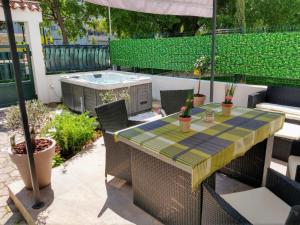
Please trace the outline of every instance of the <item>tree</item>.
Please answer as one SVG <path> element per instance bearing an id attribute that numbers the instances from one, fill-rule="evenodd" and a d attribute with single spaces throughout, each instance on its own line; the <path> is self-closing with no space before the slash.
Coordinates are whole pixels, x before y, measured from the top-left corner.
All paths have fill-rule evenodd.
<path id="1" fill-rule="evenodd" d="M 117 34 L 120 37 L 152 37 L 157 34 L 165 33 L 174 32 L 174 28 L 177 31 L 174 27 L 175 25 L 180 23 L 180 20 L 175 16 L 156 15 L 137 12 L 127 11 L 119 9 L 111 9 L 112 27 L 113 32 Z"/>
<path id="2" fill-rule="evenodd" d="M 235 15 L 236 19 L 236 23 L 237 27 L 241 28 L 241 30 L 242 28 L 244 32 L 246 28 L 245 8 L 245 0 L 236 0 L 236 11 Z"/>
<path id="3" fill-rule="evenodd" d="M 280 27 L 285 27 L 293 25 L 299 25 L 300 19 L 300 0 L 288 0 L 290 1 L 282 0 L 246 0 L 246 11 L 247 25 L 251 24 L 251 27 L 269 27 L 273 28 Z"/>
<path id="4" fill-rule="evenodd" d="M 118 35 L 116 36 L 128 38 L 145 37 L 152 37 L 158 35 L 164 35 L 166 34 L 179 35 L 184 33 L 193 35 L 199 30 L 201 23 L 198 22 L 201 21 L 201 18 L 188 16 L 180 16 L 160 15 L 129 11 L 118 9 L 113 9 L 112 7 L 111 12 L 112 26 L 113 32 Z M 108 11 L 106 7 L 101 7 L 102 9 L 100 13 L 104 20 L 108 23 Z M 107 32 L 108 26 L 109 25 L 105 26 Z M 103 26 L 100 27 L 104 28 Z"/>
<path id="5" fill-rule="evenodd" d="M 248 28 L 271 27 L 293 25 L 298 25 L 300 22 L 300 0 L 234 0 L 224 0 L 218 1 L 217 10 L 217 28 L 227 29 L 236 28 L 246 28 L 246 23 Z M 178 16 L 156 15 L 111 8 L 113 33 L 119 37 L 131 38 L 144 37 L 167 36 L 164 34 L 179 35 L 193 34 L 209 32 L 211 29 L 211 19 L 186 16 Z M 59 25 L 63 39 L 64 45 L 71 41 L 76 40 L 77 37 L 85 34 L 88 28 L 101 32 L 105 31 L 108 32 L 108 11 L 107 7 L 94 5 L 83 1 L 75 0 L 40 0 L 41 4 L 45 23 L 48 26 L 54 22 Z"/>
<path id="6" fill-rule="evenodd" d="M 70 40 L 71 41 L 76 40 L 77 37 L 85 34 L 87 30 L 87 24 L 92 20 L 97 19 L 100 14 L 100 7 L 86 2 L 82 2 L 77 0 L 41 0 L 40 3 L 42 8 L 43 18 L 43 25 L 46 26 L 52 25 L 54 23 L 58 25 L 60 29 L 64 44 L 68 44 Z"/>
<path id="7" fill-rule="evenodd" d="M 153 37 L 167 34 L 176 35 L 184 35 L 188 34 L 192 35 L 196 34 L 199 30 L 206 31 L 210 29 L 211 25 L 211 20 L 206 18 L 202 18 L 187 16 L 178 16 L 158 15 L 135 12 L 111 8 L 112 20 L 112 24 L 113 32 L 119 37 L 133 38 L 140 37 Z M 63 38 L 63 43 L 66 44 L 70 41 L 74 40 L 79 36 L 83 36 L 88 28 L 99 31 L 104 31 L 108 32 L 108 12 L 107 7 L 100 6 L 76 0 L 40 0 L 43 12 L 44 25 L 49 27 L 54 21 L 60 28 L 61 34 Z M 218 1 L 218 27 L 223 28 L 233 28 L 235 23 L 233 15 L 235 11 L 235 5 L 232 0 L 225 0 L 223 1 Z"/>

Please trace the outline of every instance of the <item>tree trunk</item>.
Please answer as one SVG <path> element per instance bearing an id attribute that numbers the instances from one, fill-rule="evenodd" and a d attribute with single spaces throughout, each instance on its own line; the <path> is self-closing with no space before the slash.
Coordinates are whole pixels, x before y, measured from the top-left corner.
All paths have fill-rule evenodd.
<path id="1" fill-rule="evenodd" d="M 67 34 L 64 23 L 64 20 L 61 14 L 60 9 L 60 5 L 59 0 L 53 0 L 51 9 L 55 19 L 57 23 L 60 28 L 63 40 L 63 44 L 68 44 L 68 39 Z"/>
<path id="2" fill-rule="evenodd" d="M 191 17 L 181 16 L 177 18 L 181 19 L 179 23 L 172 24 L 174 25 L 171 28 L 167 30 L 167 32 L 173 34 L 177 34 L 181 32 L 182 26 L 183 28 L 183 33 L 184 37 L 186 35 L 192 34 L 190 35 L 195 35 L 199 28 L 198 22 L 198 18 L 194 17 Z"/>
<path id="3" fill-rule="evenodd" d="M 239 28 L 241 28 L 242 32 L 245 32 L 246 28 L 245 10 L 245 0 L 236 0 L 236 13 L 235 15 L 236 19 L 236 23 Z"/>
<path id="4" fill-rule="evenodd" d="M 59 21 L 58 19 L 58 24 L 61 30 L 61 32 L 63 40 L 63 44 L 67 45 L 68 43 L 68 39 L 64 24 L 63 18 L 60 17 Z"/>
<path id="5" fill-rule="evenodd" d="M 182 24 L 184 28 L 184 33 L 187 34 L 195 35 L 199 28 L 198 22 L 198 18 L 196 17 L 189 17 L 184 16 L 180 17 L 181 20 L 181 24 Z"/>

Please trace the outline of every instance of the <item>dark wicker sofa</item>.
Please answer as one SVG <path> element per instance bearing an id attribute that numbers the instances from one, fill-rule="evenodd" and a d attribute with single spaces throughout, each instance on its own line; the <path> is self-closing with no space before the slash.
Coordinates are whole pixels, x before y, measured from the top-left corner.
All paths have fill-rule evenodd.
<path id="1" fill-rule="evenodd" d="M 248 108 L 256 108 L 262 110 L 272 111 L 285 113 L 286 117 L 285 124 L 283 130 L 276 134 L 275 135 L 273 154 L 273 157 L 281 160 L 287 162 L 289 157 L 293 141 L 300 140 L 300 92 L 300 88 L 290 87 L 274 87 L 270 86 L 266 90 L 255 93 L 248 96 Z"/>
<path id="2" fill-rule="evenodd" d="M 285 105 L 289 106 L 300 107 L 300 99 L 294 96 L 299 96 L 300 94 L 300 88 L 292 87 L 279 87 L 269 86 L 266 90 L 262 91 L 249 95 L 248 100 L 248 107 L 251 108 L 255 108 L 256 104 L 263 102 L 267 102 L 277 104 Z"/>
<path id="3" fill-rule="evenodd" d="M 204 183 L 203 196 L 202 221 L 202 225 L 238 225 L 242 224 L 245 225 L 252 224 L 249 220 L 245 218 L 249 215 L 241 215 L 239 207 L 233 206 L 226 200 L 220 195 L 215 192 L 209 185 L 205 184 Z M 285 224 L 300 224 L 299 210 L 300 200 L 300 184 L 277 172 L 269 168 L 268 173 L 266 187 L 272 197 L 275 193 L 275 198 L 279 197 L 279 201 L 283 201 L 283 205 L 284 204 L 291 207 L 290 214 L 286 213 L 285 214 L 286 217 Z M 258 221 L 262 218 L 258 215 L 254 213 L 258 209 L 252 208 L 255 216 L 259 216 L 256 218 Z M 275 217 L 277 212 L 278 215 L 283 212 L 278 212 L 272 211 L 271 215 Z M 261 212 L 264 213 L 268 210 L 270 214 L 270 209 L 265 209 L 267 210 Z M 243 200 L 241 199 L 241 204 L 243 204 Z M 282 222 L 277 224 L 283 224 Z M 253 196 L 254 198 L 258 196 Z"/>
<path id="4" fill-rule="evenodd" d="M 259 104 L 263 103 L 267 103 L 277 105 L 292 107 L 295 109 L 299 108 L 300 111 L 300 88 L 290 87 L 279 87 L 269 86 L 266 90 L 255 93 L 248 96 L 248 108 L 256 108 Z M 299 120 L 292 117 L 290 119 L 288 115 L 287 114 L 286 122 L 288 122 L 300 124 Z"/>

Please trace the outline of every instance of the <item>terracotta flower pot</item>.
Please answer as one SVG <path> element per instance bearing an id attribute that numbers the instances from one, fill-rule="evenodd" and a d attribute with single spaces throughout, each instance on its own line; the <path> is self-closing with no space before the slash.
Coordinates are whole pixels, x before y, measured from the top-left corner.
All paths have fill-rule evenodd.
<path id="1" fill-rule="evenodd" d="M 190 130 L 191 123 L 192 119 L 191 115 L 190 117 L 179 117 L 180 128 L 182 132 L 189 132 Z"/>
<path id="2" fill-rule="evenodd" d="M 224 116 L 230 116 L 231 114 L 232 109 L 233 105 L 232 103 L 230 104 L 225 104 L 223 101 L 222 106 L 222 112 Z"/>
<path id="3" fill-rule="evenodd" d="M 205 95 L 201 94 L 198 95 L 197 93 L 195 96 L 194 94 L 193 102 L 193 106 L 196 107 L 202 106 L 204 104 L 206 97 Z"/>
<path id="4" fill-rule="evenodd" d="M 49 147 L 43 150 L 36 153 L 34 153 L 35 164 L 37 175 L 38 183 L 40 188 L 46 187 L 47 186 L 51 183 L 52 161 L 52 157 L 54 156 L 55 152 L 55 147 L 56 143 L 53 139 L 49 139 L 52 143 Z M 27 154 L 15 154 L 9 151 L 9 155 L 12 161 L 17 167 L 24 183 L 26 188 L 28 189 L 32 189 L 31 179 L 30 175 L 29 166 L 27 158 Z"/>

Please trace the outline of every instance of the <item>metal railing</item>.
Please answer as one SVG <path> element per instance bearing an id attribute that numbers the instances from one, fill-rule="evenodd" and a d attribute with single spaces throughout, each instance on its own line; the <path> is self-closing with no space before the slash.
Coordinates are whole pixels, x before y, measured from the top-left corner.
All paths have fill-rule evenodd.
<path id="1" fill-rule="evenodd" d="M 44 56 L 46 68 L 46 73 L 49 74 L 67 73 L 89 71 L 107 69 L 109 66 L 109 50 L 108 46 L 96 45 L 44 45 L 43 48 L 44 52 Z"/>
<path id="2" fill-rule="evenodd" d="M 13 82 L 14 80 L 14 75 L 12 62 L 10 49 L 8 45 L 0 45 L 0 83 L 4 83 Z M 28 45 L 18 45 L 17 48 L 19 59 L 20 60 L 21 72 L 22 80 L 30 80 L 32 75 L 31 59 L 31 55 L 30 50 Z"/>

